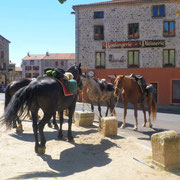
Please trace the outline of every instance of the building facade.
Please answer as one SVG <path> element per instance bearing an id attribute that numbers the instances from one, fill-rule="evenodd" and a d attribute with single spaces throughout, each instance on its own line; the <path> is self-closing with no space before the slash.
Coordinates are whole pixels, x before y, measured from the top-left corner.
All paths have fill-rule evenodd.
<path id="1" fill-rule="evenodd" d="M 21 67 L 16 67 L 14 62 L 13 64 L 11 61 L 10 62 L 9 60 L 8 71 L 8 83 L 15 81 L 17 81 L 21 79 L 22 79 L 22 71 Z"/>
<path id="2" fill-rule="evenodd" d="M 10 41 L 6 39 L 2 36 L 0 34 L 0 85 L 6 85 L 8 82 L 8 73 L 9 57 L 9 45 Z"/>
<path id="3" fill-rule="evenodd" d="M 28 52 L 27 56 L 22 59 L 22 66 L 21 64 L 22 70 L 22 76 L 25 78 L 37 78 L 38 76 L 42 76 L 44 73 L 45 68 L 49 67 L 50 68 L 60 68 L 66 70 L 73 65 L 74 65 L 75 61 L 75 53 L 48 53 L 48 52 L 45 54 L 29 54 Z"/>
<path id="4" fill-rule="evenodd" d="M 116 1 L 111 1 L 82 5 L 77 5 L 73 6 L 76 17 L 76 61 L 81 62 L 85 72 L 89 72 L 96 77 L 109 79 L 107 78 L 120 74 L 130 74 L 132 73 L 144 76 L 148 82 L 153 84 L 156 89 L 157 95 L 157 104 L 169 104 L 180 103 L 180 27 L 180 17 L 177 12 L 180 10 L 180 3 L 176 0 L 140 0 L 114 0 Z"/>

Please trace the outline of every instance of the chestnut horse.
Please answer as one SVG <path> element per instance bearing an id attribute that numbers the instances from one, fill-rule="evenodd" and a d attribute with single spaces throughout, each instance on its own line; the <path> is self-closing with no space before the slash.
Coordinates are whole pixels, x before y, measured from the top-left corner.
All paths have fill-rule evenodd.
<path id="1" fill-rule="evenodd" d="M 149 119 L 148 117 L 149 127 L 153 128 L 152 127 L 151 118 L 152 115 L 153 122 L 156 118 L 157 107 L 156 103 L 155 98 L 155 91 L 152 85 L 151 84 L 147 87 L 150 87 L 148 88 L 144 98 L 144 102 L 142 102 L 140 104 L 139 100 L 142 98 L 143 94 L 135 78 L 123 75 L 118 75 L 115 80 L 115 89 L 114 94 L 119 97 L 122 95 L 122 100 L 124 107 L 124 121 L 121 127 L 121 128 L 125 128 L 126 121 L 127 109 L 128 102 L 134 105 L 134 111 L 135 123 L 134 130 L 137 130 L 138 125 L 137 114 L 138 104 L 139 104 L 143 112 L 144 116 L 144 120 L 143 127 L 147 126 L 146 125 L 147 120 L 146 117 L 146 112 L 144 103 L 145 101 L 148 107 Z"/>

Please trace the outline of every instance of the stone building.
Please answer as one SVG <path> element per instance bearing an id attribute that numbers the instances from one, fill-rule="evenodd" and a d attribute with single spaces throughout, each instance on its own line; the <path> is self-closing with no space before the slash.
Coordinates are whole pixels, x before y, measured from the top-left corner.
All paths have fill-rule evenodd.
<path id="1" fill-rule="evenodd" d="M 17 81 L 21 79 L 22 79 L 22 71 L 21 67 L 16 67 L 14 62 L 13 64 L 11 61 L 10 61 L 9 60 L 8 71 L 8 83 L 12 82 L 13 81 Z"/>
<path id="2" fill-rule="evenodd" d="M 107 78 L 119 74 L 139 74 L 145 77 L 148 82 L 153 84 L 156 89 L 157 95 L 157 102 L 160 104 L 167 104 L 180 103 L 180 27 L 180 17 L 178 13 L 180 9 L 180 3 L 176 0 L 113 0 L 111 1 L 78 5 L 72 6 L 75 12 L 76 22 L 76 61 L 81 62 L 85 72 L 89 72 L 96 77 L 109 79 Z"/>
<path id="3" fill-rule="evenodd" d="M 8 82 L 8 67 L 7 69 L 9 62 L 9 45 L 10 41 L 6 39 L 2 36 L 0 34 L 0 85 L 6 85 Z"/>
<path id="4" fill-rule="evenodd" d="M 22 76 L 28 78 L 35 78 L 44 74 L 44 69 L 48 67 L 53 68 L 60 68 L 66 70 L 73 65 L 74 65 L 75 61 L 75 53 L 50 53 L 46 52 L 46 54 L 29 54 L 28 52 L 27 56 L 22 59 L 22 66 L 21 64 L 22 70 Z"/>

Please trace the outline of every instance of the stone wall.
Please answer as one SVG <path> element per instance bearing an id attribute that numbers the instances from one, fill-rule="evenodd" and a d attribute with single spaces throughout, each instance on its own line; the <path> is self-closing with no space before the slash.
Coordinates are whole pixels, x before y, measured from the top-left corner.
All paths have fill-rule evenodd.
<path id="1" fill-rule="evenodd" d="M 176 10 L 180 9 L 180 5 L 175 3 L 165 3 L 161 3 L 148 3 L 128 5 L 118 5 L 94 6 L 90 6 L 82 8 L 79 8 L 79 20 L 76 16 L 76 53 L 80 52 L 79 53 L 79 59 L 82 64 L 83 68 L 94 69 L 95 67 L 95 52 L 105 52 L 106 56 L 106 69 L 123 68 L 127 68 L 127 54 L 128 50 L 140 50 L 140 68 L 157 68 L 162 67 L 163 62 L 163 49 L 175 49 L 175 61 L 176 67 L 180 67 L 180 27 L 180 16 L 176 18 Z M 111 49 L 107 50 L 102 49 L 102 42 L 121 41 L 128 41 L 128 23 L 139 23 L 139 33 L 140 37 L 136 40 L 165 40 L 165 47 L 145 48 L 141 48 Z M 167 38 L 163 37 L 163 20 L 175 20 L 175 37 L 169 37 Z M 165 4 L 165 17 L 161 18 L 152 18 L 152 5 L 161 5 Z M 104 41 L 94 41 L 94 25 L 104 25 Z M 104 11 L 104 19 L 93 19 L 94 11 Z M 108 57 L 112 53 L 120 59 L 116 62 L 109 62 Z M 79 37 L 79 47 L 78 44 L 78 35 Z"/>

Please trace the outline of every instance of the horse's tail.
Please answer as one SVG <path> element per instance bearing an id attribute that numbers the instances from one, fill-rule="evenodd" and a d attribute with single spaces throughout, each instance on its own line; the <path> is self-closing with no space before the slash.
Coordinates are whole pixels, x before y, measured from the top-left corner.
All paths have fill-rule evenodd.
<path id="1" fill-rule="evenodd" d="M 157 108 L 157 104 L 155 98 L 155 92 L 153 92 L 152 97 L 152 101 L 150 102 L 152 102 L 151 106 L 151 110 L 152 118 L 153 121 L 156 120 Z"/>
<path id="2" fill-rule="evenodd" d="M 10 90 L 10 85 L 12 84 L 8 84 L 5 91 L 5 97 L 4 110 L 6 108 L 9 103 L 11 99 Z"/>
<path id="3" fill-rule="evenodd" d="M 17 120 L 17 118 L 22 116 L 26 110 L 29 112 L 31 105 L 35 96 L 36 91 L 35 87 L 34 90 L 31 86 L 27 86 L 23 88 L 22 88 L 16 92 L 13 96 L 11 100 L 7 106 L 2 117 L 0 119 L 1 124 L 5 124 L 6 128 L 8 129 L 12 128 L 13 122 Z"/>

